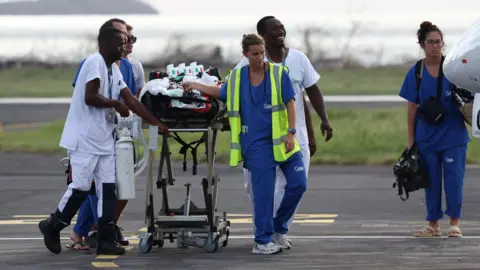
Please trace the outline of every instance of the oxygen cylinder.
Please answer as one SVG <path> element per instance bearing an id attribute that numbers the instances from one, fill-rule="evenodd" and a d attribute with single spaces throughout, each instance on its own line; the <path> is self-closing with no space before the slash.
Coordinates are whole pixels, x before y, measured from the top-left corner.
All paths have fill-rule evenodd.
<path id="1" fill-rule="evenodd" d="M 119 133 L 119 137 L 117 141 L 115 146 L 116 164 L 116 175 L 117 197 L 120 200 L 130 200 L 135 198 L 135 186 L 134 163 L 134 151 L 133 140 L 130 135 L 128 128 L 124 127 Z"/>

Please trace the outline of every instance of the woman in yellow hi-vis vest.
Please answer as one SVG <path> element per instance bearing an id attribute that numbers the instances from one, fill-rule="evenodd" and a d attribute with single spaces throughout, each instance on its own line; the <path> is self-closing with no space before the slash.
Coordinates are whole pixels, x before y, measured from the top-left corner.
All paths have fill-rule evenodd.
<path id="1" fill-rule="evenodd" d="M 230 166 L 235 167 L 243 160 L 243 167 L 250 171 L 252 178 L 253 199 L 254 203 L 253 216 L 255 227 L 255 241 L 252 253 L 257 254 L 274 254 L 279 252 L 284 248 L 290 248 L 291 245 L 286 237 L 288 229 L 287 222 L 292 216 L 298 204 L 306 189 L 306 175 L 299 145 L 295 138 L 295 105 L 294 100 L 295 92 L 285 67 L 272 65 L 264 61 L 265 51 L 265 44 L 263 38 L 255 34 L 245 35 L 242 42 L 243 54 L 249 59 L 249 65 L 231 71 L 227 82 L 221 87 L 209 86 L 194 82 L 187 82 L 183 84 L 185 91 L 198 90 L 207 95 L 217 97 L 226 102 L 229 113 L 231 132 Z M 276 166 L 280 166 L 287 180 L 285 195 L 275 218 L 273 218 L 276 171 Z"/>

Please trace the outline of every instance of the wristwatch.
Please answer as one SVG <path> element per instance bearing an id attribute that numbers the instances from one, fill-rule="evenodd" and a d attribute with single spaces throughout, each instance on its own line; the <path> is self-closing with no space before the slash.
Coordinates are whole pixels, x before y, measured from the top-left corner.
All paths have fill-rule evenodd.
<path id="1" fill-rule="evenodd" d="M 289 128 L 288 131 L 288 133 L 292 133 L 290 134 L 294 135 L 296 134 L 296 129 L 294 128 Z"/>

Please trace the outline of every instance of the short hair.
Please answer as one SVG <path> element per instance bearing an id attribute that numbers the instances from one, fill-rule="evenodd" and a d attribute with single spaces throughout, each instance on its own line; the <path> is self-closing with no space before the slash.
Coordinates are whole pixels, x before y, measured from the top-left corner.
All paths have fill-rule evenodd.
<path id="1" fill-rule="evenodd" d="M 133 29 L 133 27 L 131 25 L 127 24 L 126 25 L 127 31 L 132 31 Z"/>
<path id="2" fill-rule="evenodd" d="M 124 33 L 120 30 L 116 28 L 112 27 L 108 27 L 104 28 L 100 31 L 97 39 L 99 46 L 102 44 L 107 41 L 111 41 L 114 36 L 118 34 L 119 34 L 123 35 Z"/>
<path id="3" fill-rule="evenodd" d="M 246 52 L 248 51 L 250 46 L 255 45 L 265 45 L 265 41 L 264 40 L 260 35 L 256 34 L 252 33 L 254 34 L 248 34 L 243 36 L 242 43 L 242 48 L 244 52 Z"/>
<path id="4" fill-rule="evenodd" d="M 108 20 L 100 27 L 99 32 L 106 28 L 114 28 L 113 24 L 116 22 L 126 25 L 126 22 L 124 20 L 117 18 L 113 18 Z"/>
<path id="5" fill-rule="evenodd" d="M 256 28 L 258 34 L 263 36 L 265 34 L 266 30 L 266 24 L 268 20 L 276 18 L 273 16 L 266 16 L 262 18 L 258 21 Z"/>

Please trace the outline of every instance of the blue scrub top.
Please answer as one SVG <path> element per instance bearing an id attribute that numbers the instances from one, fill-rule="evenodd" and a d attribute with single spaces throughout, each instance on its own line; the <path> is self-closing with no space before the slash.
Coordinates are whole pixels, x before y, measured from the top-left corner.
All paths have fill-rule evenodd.
<path id="1" fill-rule="evenodd" d="M 444 75 L 443 80 L 442 103 L 448 111 L 448 116 L 440 125 L 433 125 L 429 124 L 419 116 L 416 129 L 415 139 L 420 149 L 435 151 L 441 151 L 467 143 L 470 141 L 469 135 L 462 115 L 456 104 L 452 91 L 453 85 Z M 430 97 L 437 95 L 437 78 L 431 76 L 425 65 L 424 68 L 421 82 L 418 92 L 416 87 L 415 64 L 408 72 L 400 91 L 399 96 L 411 102 L 416 103 L 419 99 L 421 104 Z"/>
<path id="2" fill-rule="evenodd" d="M 250 83 L 249 76 L 249 67 L 248 65 L 241 68 L 240 93 L 240 113 L 242 129 L 240 136 L 240 141 L 242 153 L 244 161 L 244 167 L 248 169 L 261 169 L 278 166 L 274 159 L 272 135 L 272 120 L 270 71 L 268 70 L 264 80 L 258 86 L 254 86 Z M 292 99 L 294 99 L 295 93 L 292 83 L 287 73 L 283 70 L 282 83 L 282 97 L 285 105 Z M 227 96 L 227 82 L 221 87 L 220 94 L 220 99 L 226 102 Z"/>
<path id="3" fill-rule="evenodd" d="M 130 90 L 133 95 L 136 95 L 138 91 L 135 80 L 132 66 L 129 60 L 124 58 L 123 57 L 120 61 L 120 70 L 122 74 L 123 78 L 124 81 Z M 80 70 L 84 63 L 86 59 L 84 59 L 80 64 L 72 84 L 73 88 L 74 87 L 79 74 Z"/>

